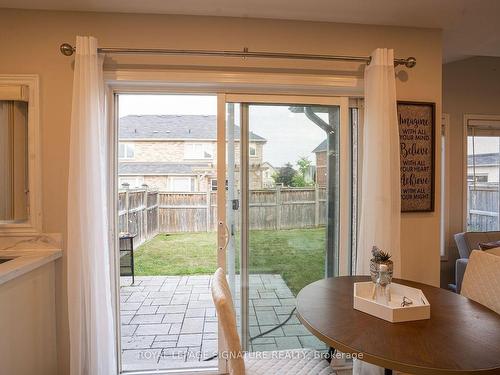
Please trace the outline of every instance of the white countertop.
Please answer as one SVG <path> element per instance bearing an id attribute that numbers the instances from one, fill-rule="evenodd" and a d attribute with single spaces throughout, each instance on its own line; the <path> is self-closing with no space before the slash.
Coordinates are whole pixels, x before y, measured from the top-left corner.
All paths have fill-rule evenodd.
<path id="1" fill-rule="evenodd" d="M 6 262 L 0 264 L 0 285 L 57 259 L 62 256 L 62 251 L 52 239 L 46 236 L 37 236 L 39 237 L 27 239 L 23 238 L 13 239 L 4 239 L 0 240 L 0 258 L 15 258 Z"/>
<path id="2" fill-rule="evenodd" d="M 34 250 L 0 250 L 0 258 L 15 258 L 0 264 L 0 285 L 4 283 L 29 272 L 61 257 L 63 252 L 60 250 L 45 250 L 38 249 Z"/>

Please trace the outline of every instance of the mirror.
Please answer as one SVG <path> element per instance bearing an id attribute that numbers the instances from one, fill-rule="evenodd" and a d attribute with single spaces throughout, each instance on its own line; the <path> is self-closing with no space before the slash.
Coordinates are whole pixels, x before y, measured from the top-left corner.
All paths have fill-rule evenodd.
<path id="1" fill-rule="evenodd" d="M 28 221 L 29 213 L 28 149 L 28 103 L 24 101 L 10 100 L 0 100 L 0 223 L 22 223 Z"/>

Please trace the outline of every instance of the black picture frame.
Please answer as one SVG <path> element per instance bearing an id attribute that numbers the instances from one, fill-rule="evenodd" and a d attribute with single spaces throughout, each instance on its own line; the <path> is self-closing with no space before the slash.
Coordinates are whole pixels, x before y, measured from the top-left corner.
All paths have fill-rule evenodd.
<path id="1" fill-rule="evenodd" d="M 435 164 L 436 126 L 435 103 L 431 102 L 401 101 L 397 101 L 397 113 L 400 138 L 401 176 L 401 212 L 434 212 L 435 208 Z M 413 160 L 413 162 L 422 163 L 423 159 L 413 155 L 404 159 L 403 154 L 403 142 L 405 143 L 404 150 L 408 150 L 407 145 L 409 142 L 415 143 L 415 150 L 430 149 L 429 160 L 424 161 L 429 165 L 419 165 L 420 169 L 427 167 L 430 168 L 428 172 L 419 172 L 417 179 L 425 179 L 427 175 L 431 182 L 425 184 L 418 184 L 416 190 L 419 192 L 412 193 L 405 182 L 407 179 L 408 165 L 404 165 L 404 160 Z M 422 133 L 421 135 L 424 139 L 412 139 L 414 140 L 403 139 L 410 135 L 402 130 L 411 126 L 422 131 L 425 129 L 429 137 L 427 140 Z M 419 198 L 415 196 L 421 195 L 426 196 L 428 193 L 428 198 Z M 426 120 L 430 120 L 430 124 L 422 125 Z M 408 125 L 408 119 L 412 120 L 412 124 Z M 421 115 L 427 111 L 427 116 Z M 408 117 L 411 112 L 412 118 Z M 401 123 L 406 119 L 406 123 Z"/>

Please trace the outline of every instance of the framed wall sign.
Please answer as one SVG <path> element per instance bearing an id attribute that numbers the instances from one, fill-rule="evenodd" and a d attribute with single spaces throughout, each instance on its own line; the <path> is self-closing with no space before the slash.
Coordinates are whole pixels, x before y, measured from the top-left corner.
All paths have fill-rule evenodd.
<path id="1" fill-rule="evenodd" d="M 401 212 L 429 212 L 434 210 L 435 135 L 435 103 L 397 101 L 397 106 L 400 140 L 401 197 Z"/>

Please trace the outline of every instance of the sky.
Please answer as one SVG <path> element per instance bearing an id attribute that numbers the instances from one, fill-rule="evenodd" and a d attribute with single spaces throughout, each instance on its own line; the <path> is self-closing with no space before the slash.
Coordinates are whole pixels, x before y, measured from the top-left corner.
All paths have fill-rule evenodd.
<path id="1" fill-rule="evenodd" d="M 270 162 L 273 166 L 278 167 L 282 166 L 288 162 L 292 163 L 296 168 L 296 162 L 300 157 L 305 156 L 315 164 L 315 156 L 312 152 L 326 137 L 325 132 L 300 113 L 293 113 L 289 110 L 289 106 L 252 106 L 250 110 L 249 130 L 265 138 L 268 142 L 264 145 L 263 160 Z"/>
<path id="2" fill-rule="evenodd" d="M 473 151 L 476 154 L 493 153 L 499 153 L 500 150 L 499 137 L 482 137 L 478 136 L 474 137 L 470 136 L 468 138 L 468 145 L 467 149 L 468 155 L 473 155 Z"/>
<path id="3" fill-rule="evenodd" d="M 277 168 L 288 162 L 294 164 L 302 156 L 306 156 L 315 165 L 315 158 L 311 151 L 326 138 L 325 132 L 313 123 L 303 114 L 290 112 L 287 105 L 278 106 L 250 106 L 250 131 L 254 132 L 267 140 L 264 149 L 263 161 L 267 161 Z M 187 115 L 216 115 L 217 109 L 217 96 L 185 95 L 120 95 L 119 108 L 119 116 L 121 117 L 132 114 L 139 115 L 162 115 L 166 114 Z"/>

